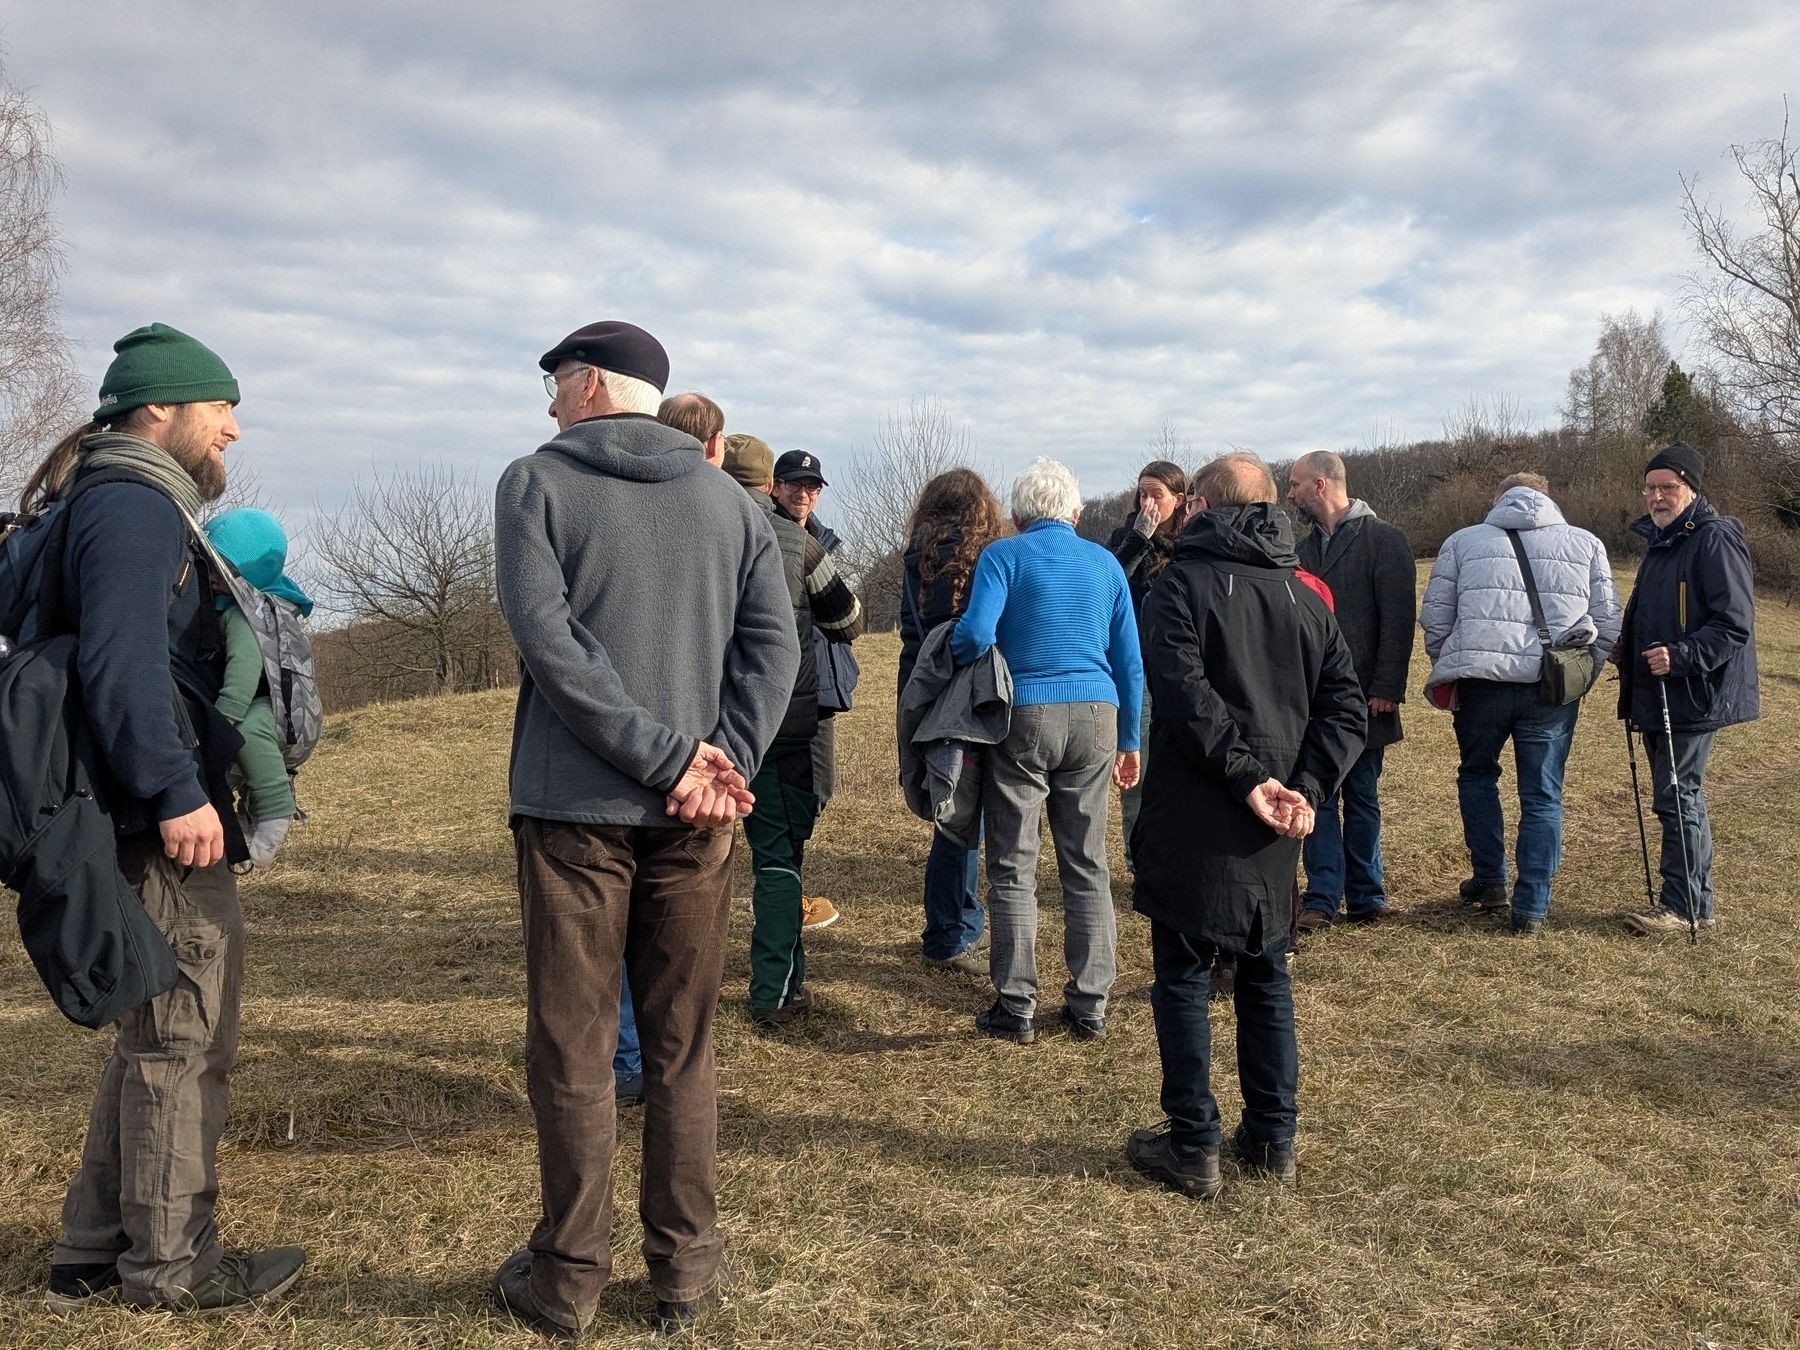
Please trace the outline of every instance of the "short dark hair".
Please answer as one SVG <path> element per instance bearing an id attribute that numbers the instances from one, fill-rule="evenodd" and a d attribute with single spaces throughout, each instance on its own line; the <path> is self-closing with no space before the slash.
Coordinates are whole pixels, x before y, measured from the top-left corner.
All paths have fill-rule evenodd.
<path id="1" fill-rule="evenodd" d="M 704 445 L 724 430 L 725 421 L 722 411 L 717 404 L 702 394 L 690 391 L 666 398 L 660 405 L 657 416 L 659 421 L 675 429 L 686 433 Z"/>

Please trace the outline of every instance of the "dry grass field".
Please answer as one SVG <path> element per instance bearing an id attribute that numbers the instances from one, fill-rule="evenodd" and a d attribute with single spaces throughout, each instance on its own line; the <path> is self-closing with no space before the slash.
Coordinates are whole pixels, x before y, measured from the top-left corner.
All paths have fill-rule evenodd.
<path id="1" fill-rule="evenodd" d="M 1632 939 L 1614 918 L 1643 892 L 1624 749 L 1606 687 L 1584 707 L 1570 773 L 1565 863 L 1545 936 L 1523 942 L 1454 903 L 1465 865 L 1456 818 L 1450 719 L 1414 698 L 1385 780 L 1391 889 L 1405 921 L 1310 939 L 1296 966 L 1302 1060 L 1301 1188 L 1286 1193 L 1231 1172 L 1219 1203 L 1203 1207 L 1141 1181 L 1121 1156 L 1126 1132 L 1159 1119 L 1146 923 L 1121 908 L 1121 973 L 1108 1036 L 1092 1045 L 1046 1031 L 1031 1048 L 982 1039 L 971 1025 L 987 994 L 976 980 L 924 970 L 916 955 L 926 834 L 893 789 L 891 636 L 865 642 L 862 706 L 840 726 L 841 788 L 810 853 L 811 888 L 833 896 L 847 917 L 810 943 L 819 1014 L 776 1037 L 753 1032 L 743 1005 L 748 903 L 738 903 L 720 1026 L 723 1207 L 742 1290 L 692 1338 L 704 1344 L 789 1346 L 1564 1345 L 1800 1345 L 1800 955 L 1792 936 L 1800 861 L 1800 614 L 1772 602 L 1761 612 L 1764 720 L 1722 735 L 1712 770 L 1722 924 L 1700 944 Z M 244 887 L 251 932 L 244 1047 L 222 1159 L 224 1232 L 234 1245 L 304 1242 L 312 1261 L 295 1295 L 262 1313 L 209 1323 L 107 1309 L 59 1320 L 40 1303 L 50 1249 L 106 1038 L 67 1026 L 47 1005 L 15 941 L 0 948 L 0 1021 L 8 1051 L 0 1115 L 0 1343 L 9 1346 L 527 1346 L 536 1342 L 489 1307 L 489 1273 L 526 1235 L 536 1206 L 536 1155 L 522 1077 L 522 962 L 503 789 L 510 693 L 378 706 L 333 719 L 301 793 L 312 815 L 277 866 Z M 636 1139 L 621 1148 L 617 1275 L 593 1332 L 600 1344 L 651 1344 L 634 1206 Z M 1052 907 L 1040 934 L 1048 1004 L 1055 1013 L 1061 929 Z M 1217 1030 L 1220 1063 L 1233 1062 L 1230 1013 Z M 1237 1103 L 1229 1074 L 1219 1085 L 1229 1125 Z"/>

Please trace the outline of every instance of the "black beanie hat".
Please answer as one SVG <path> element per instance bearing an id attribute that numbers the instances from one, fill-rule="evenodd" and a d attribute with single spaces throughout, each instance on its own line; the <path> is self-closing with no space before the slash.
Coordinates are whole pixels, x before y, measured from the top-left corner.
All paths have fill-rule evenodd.
<path id="1" fill-rule="evenodd" d="M 642 328 L 620 321 L 604 321 L 587 325 L 572 332 L 540 358 L 539 365 L 546 373 L 553 373 L 564 360 L 576 360 L 603 370 L 649 382 L 660 393 L 666 390 L 669 373 L 669 360 L 660 342 Z"/>
<path id="2" fill-rule="evenodd" d="M 1678 474 L 1695 493 L 1701 491 L 1704 468 L 1704 460 L 1697 450 L 1683 442 L 1677 441 L 1655 455 L 1645 466 L 1645 474 L 1657 469 L 1667 469 Z"/>

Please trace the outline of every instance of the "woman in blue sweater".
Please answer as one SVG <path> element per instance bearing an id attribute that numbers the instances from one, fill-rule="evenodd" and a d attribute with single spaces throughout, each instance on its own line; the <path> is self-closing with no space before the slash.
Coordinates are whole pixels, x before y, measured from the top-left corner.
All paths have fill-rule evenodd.
<path id="1" fill-rule="evenodd" d="M 989 880 L 990 972 L 998 998 L 976 1021 L 982 1032 L 1023 1044 L 1032 1042 L 1037 993 L 1035 952 L 1040 811 L 1047 808 L 1063 892 L 1065 956 L 1069 969 L 1060 1019 L 1082 1040 L 1104 1033 L 1108 994 L 1115 972 L 1115 926 L 1106 853 L 1108 785 L 1129 786 L 1137 782 L 1142 669 L 1134 612 L 1124 572 L 1108 550 L 1074 534 L 1082 502 L 1076 477 L 1062 464 L 1041 457 L 1013 482 L 1012 512 L 1019 535 L 988 544 L 977 563 L 967 610 L 952 633 L 951 649 L 959 664 L 970 664 L 996 645 L 1010 668 L 1014 690 L 1011 730 L 988 756 L 982 797 Z"/>

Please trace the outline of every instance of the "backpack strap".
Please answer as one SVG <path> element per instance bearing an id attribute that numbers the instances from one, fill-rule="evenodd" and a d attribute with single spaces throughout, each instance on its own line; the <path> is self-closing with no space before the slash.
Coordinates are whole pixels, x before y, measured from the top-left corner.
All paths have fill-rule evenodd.
<path id="1" fill-rule="evenodd" d="M 1544 648 L 1549 650 L 1553 646 L 1530 561 L 1522 543 L 1519 531 L 1507 528 L 1504 532 L 1508 535 L 1519 564 L 1536 628 Z"/>

